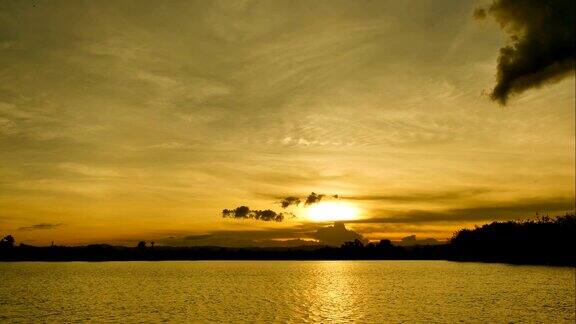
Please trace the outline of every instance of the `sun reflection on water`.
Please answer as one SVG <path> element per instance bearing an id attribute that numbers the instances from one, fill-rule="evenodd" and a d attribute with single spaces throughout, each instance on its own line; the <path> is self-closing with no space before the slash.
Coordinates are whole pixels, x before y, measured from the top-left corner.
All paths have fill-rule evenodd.
<path id="1" fill-rule="evenodd" d="M 316 281 L 313 285 L 313 289 L 309 291 L 310 313 L 311 320 L 322 322 L 330 322 L 357 321 L 362 320 L 361 315 L 357 312 L 359 300 L 358 295 L 354 293 L 353 270 L 350 263 L 343 261 L 325 261 L 317 263 L 316 273 L 314 277 Z"/>

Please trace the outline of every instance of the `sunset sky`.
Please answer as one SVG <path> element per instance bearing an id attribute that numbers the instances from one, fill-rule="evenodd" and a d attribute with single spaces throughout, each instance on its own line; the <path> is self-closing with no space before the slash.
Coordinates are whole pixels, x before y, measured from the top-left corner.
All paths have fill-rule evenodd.
<path id="1" fill-rule="evenodd" d="M 553 216 L 574 210 L 575 156 L 575 81 L 573 69 L 534 86 L 513 90 L 505 105 L 494 96 L 500 48 L 510 43 L 510 34 L 489 14 L 475 10 L 492 2 L 464 1 L 330 1 L 0 1 L 0 235 L 12 234 L 18 242 L 33 244 L 83 244 L 99 242 L 127 245 L 142 239 L 177 244 L 241 245 L 276 240 L 317 239 L 316 230 L 337 220 L 338 208 L 350 208 L 345 226 L 371 240 L 386 238 L 395 240 L 412 234 L 446 240 L 457 229 L 496 220 L 532 218 L 537 214 Z M 255 209 L 293 212 L 283 222 L 222 218 L 222 210 L 244 205 Z M 312 192 L 328 195 L 317 205 L 281 207 L 279 201 L 288 195 L 305 199 Z M 311 215 L 310 209 L 322 203 L 328 216 Z"/>

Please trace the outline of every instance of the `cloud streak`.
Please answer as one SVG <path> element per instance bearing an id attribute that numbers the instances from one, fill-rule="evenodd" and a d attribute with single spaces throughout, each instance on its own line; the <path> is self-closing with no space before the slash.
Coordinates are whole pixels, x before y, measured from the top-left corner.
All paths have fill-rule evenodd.
<path id="1" fill-rule="evenodd" d="M 347 196 L 341 197 L 348 200 L 369 201 L 381 201 L 402 203 L 405 202 L 418 202 L 443 201 L 458 200 L 473 197 L 491 192 L 493 191 L 485 188 L 474 188 L 470 189 L 466 189 L 455 191 L 427 192 L 416 192 L 408 194 L 373 194 L 365 195 Z"/>
<path id="2" fill-rule="evenodd" d="M 558 198 L 545 200 L 543 199 L 536 199 L 529 201 L 520 201 L 507 204 L 500 204 L 495 206 L 458 208 L 441 211 L 414 210 L 401 213 L 396 213 L 396 216 L 384 217 L 377 217 L 347 221 L 347 223 L 363 223 L 386 224 L 419 224 L 441 222 L 449 222 L 458 223 L 465 222 L 486 221 L 507 220 L 520 217 L 525 218 L 531 215 L 540 214 L 565 212 L 574 210 L 574 201 L 570 199 Z M 388 213 L 392 213 L 389 211 L 382 211 Z"/>
<path id="3" fill-rule="evenodd" d="M 572 0 L 553 0 L 549 1 L 533 0 L 495 0 L 487 9 L 479 8 L 475 10 L 473 16 L 477 19 L 484 19 L 488 13 L 497 21 L 510 37 L 512 44 L 501 48 L 497 68 L 497 82 L 491 93 L 491 99 L 505 105 L 511 95 L 552 82 L 557 81 L 568 75 L 575 70 L 576 62 L 576 2 Z"/>
<path id="4" fill-rule="evenodd" d="M 226 230 L 214 231 L 203 234 L 194 234 L 182 236 L 174 236 L 160 239 L 160 243 L 164 245 L 175 246 L 215 246 L 238 247 L 246 247 L 250 246 L 265 247 L 316 245 L 322 245 L 339 246 L 346 242 L 358 239 L 366 243 L 366 239 L 360 234 L 352 230 L 346 228 L 344 224 L 338 222 L 331 226 L 321 226 L 317 224 L 302 224 L 289 228 L 270 228 L 259 230 L 248 230 L 240 231 Z"/>
<path id="5" fill-rule="evenodd" d="M 40 224 L 35 224 L 18 228 L 18 230 L 22 231 L 26 231 L 45 230 L 50 230 L 61 226 L 65 224 L 59 223 L 38 223 Z"/>

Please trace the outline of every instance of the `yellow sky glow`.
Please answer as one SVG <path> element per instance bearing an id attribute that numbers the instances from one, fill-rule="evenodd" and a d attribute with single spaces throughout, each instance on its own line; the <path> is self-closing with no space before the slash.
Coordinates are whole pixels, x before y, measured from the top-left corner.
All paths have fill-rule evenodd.
<path id="1" fill-rule="evenodd" d="M 327 202 L 321 202 L 317 204 L 311 206 L 307 208 L 307 214 L 309 218 L 313 221 L 320 222 L 335 221 L 354 220 L 358 219 L 360 215 L 360 211 L 356 205 L 350 203 L 339 201 L 329 201 Z"/>
<path id="2" fill-rule="evenodd" d="M 178 1 L 163 3 L 147 0 L 135 2 L 44 1 L 34 6 L 25 1 L 0 1 L 0 59 L 0 235 L 13 234 L 18 242 L 37 244 L 135 243 L 139 240 L 188 244 L 233 244 L 280 239 L 313 239 L 320 222 L 357 219 L 346 226 L 371 239 L 395 238 L 412 233 L 422 237 L 448 238 L 457 228 L 499 220 L 532 218 L 537 214 L 557 215 L 574 209 L 575 157 L 575 76 L 515 95 L 505 107 L 497 106 L 485 93 L 494 86 L 498 52 L 506 42 L 500 26 L 491 20 L 479 22 L 471 18 L 478 1 L 283 1 Z M 298 214 L 281 222 L 222 218 L 222 209 L 240 207 Z M 327 195 L 318 205 L 282 208 L 277 200 L 289 196 L 305 197 L 312 192 Z"/>

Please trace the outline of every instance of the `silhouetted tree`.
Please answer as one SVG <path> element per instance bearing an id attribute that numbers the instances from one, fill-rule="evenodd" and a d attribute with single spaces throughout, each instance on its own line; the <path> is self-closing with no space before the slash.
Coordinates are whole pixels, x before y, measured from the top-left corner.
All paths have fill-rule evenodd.
<path id="1" fill-rule="evenodd" d="M 466 260 L 476 260 L 499 261 L 523 263 L 576 263 L 576 259 L 573 254 L 572 247 L 576 245 L 576 217 L 573 213 L 555 218 L 551 218 L 547 216 L 539 217 L 534 220 L 495 222 L 478 227 L 472 230 L 464 229 L 455 233 L 450 242 L 453 258 Z"/>
<path id="2" fill-rule="evenodd" d="M 146 248 L 146 243 L 145 241 L 141 241 L 137 244 L 137 248 L 140 250 L 145 250 Z"/>
<path id="3" fill-rule="evenodd" d="M 13 248 L 14 246 L 15 240 L 13 236 L 12 235 L 8 235 L 1 239 L 0 241 L 0 248 Z"/>

